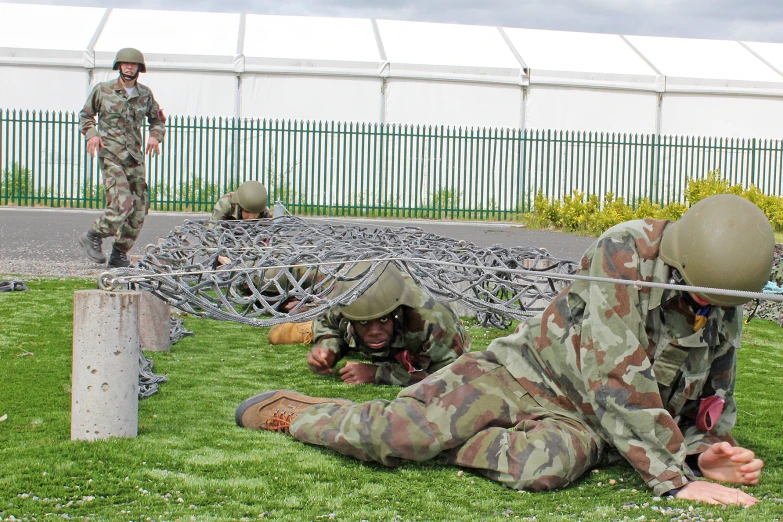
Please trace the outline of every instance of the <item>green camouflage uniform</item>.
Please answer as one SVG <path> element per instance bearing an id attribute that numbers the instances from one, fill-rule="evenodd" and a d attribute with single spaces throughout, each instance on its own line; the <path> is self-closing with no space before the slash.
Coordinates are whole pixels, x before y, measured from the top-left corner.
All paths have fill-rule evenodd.
<path id="1" fill-rule="evenodd" d="M 144 161 L 144 147 L 141 134 L 141 127 L 146 117 L 150 126 L 150 136 L 162 141 L 165 133 L 164 119 L 150 89 L 137 82 L 133 93 L 129 96 L 118 79 L 98 84 L 91 92 L 84 107 L 80 113 L 80 130 L 87 140 L 100 135 L 104 146 L 99 151 L 100 168 L 102 172 L 107 204 L 103 214 L 92 226 L 92 232 L 99 237 L 109 237 L 118 234 L 113 246 L 120 252 L 129 252 L 141 230 L 148 208 Z M 97 127 L 95 120 L 96 115 L 98 119 Z"/>
<path id="2" fill-rule="evenodd" d="M 342 316 L 338 307 L 334 307 L 324 316 L 313 322 L 314 345 L 326 348 L 337 354 L 339 360 L 350 352 L 360 352 L 378 367 L 375 382 L 383 384 L 407 386 L 454 362 L 464 352 L 468 352 L 470 348 L 469 336 L 458 317 L 447 304 L 437 301 L 406 279 L 415 299 L 416 307 L 402 306 L 399 318 L 395 320 L 395 328 L 390 346 L 385 350 L 372 350 L 355 335 L 351 322 Z"/>
<path id="3" fill-rule="evenodd" d="M 340 407 L 329 403 L 306 408 L 291 424 L 291 435 L 305 442 L 326 446 L 357 458 L 396 466 L 403 460 L 426 460 L 440 455 L 450 463 L 479 470 L 483 474 L 514 489 L 542 490 L 565 486 L 607 456 L 621 454 L 658 495 L 695 480 L 685 458 L 705 451 L 712 443 L 724 440 L 735 443 L 730 434 L 737 415 L 734 399 L 735 351 L 739 346 L 742 318 L 740 307 L 710 307 L 705 327 L 695 331 L 695 315 L 681 292 L 578 280 L 562 291 L 540 315 L 523 323 L 513 335 L 493 341 L 485 352 L 466 354 L 449 367 L 402 391 L 394 401 L 379 400 Z M 639 220 L 612 227 L 587 250 L 580 267 L 580 275 L 669 283 L 671 270 L 659 257 L 659 242 L 667 221 Z M 725 399 L 725 408 L 710 432 L 699 432 L 696 427 L 699 399 L 714 395 Z"/>
<path id="4" fill-rule="evenodd" d="M 241 220 L 241 209 L 238 204 L 232 203 L 233 191 L 221 196 L 215 205 L 210 219 L 215 221 L 224 220 Z M 272 214 L 269 208 L 267 208 L 258 216 L 261 218 L 271 218 Z"/>

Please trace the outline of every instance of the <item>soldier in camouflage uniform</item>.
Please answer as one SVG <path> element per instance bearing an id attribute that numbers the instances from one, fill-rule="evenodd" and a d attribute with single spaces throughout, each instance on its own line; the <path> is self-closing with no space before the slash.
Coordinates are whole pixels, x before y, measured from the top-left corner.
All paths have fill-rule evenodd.
<path id="1" fill-rule="evenodd" d="M 470 348 L 469 336 L 458 317 L 448 305 L 435 300 L 415 285 L 392 263 L 387 263 L 373 284 L 350 305 L 334 307 L 325 315 L 311 323 L 284 323 L 273 328 L 269 334 L 273 345 L 286 342 L 315 342 L 307 357 L 308 365 L 313 372 L 320 374 L 330 374 L 337 363 L 348 354 L 357 353 L 369 359 L 370 363 L 348 362 L 339 372 L 341 379 L 348 384 L 381 384 L 406 386 L 422 380 L 432 373 L 450 364 Z M 366 271 L 370 265 L 359 262 L 347 275 L 352 278 Z M 347 280 L 335 290 L 341 294 L 351 288 L 355 281 Z M 278 334 L 279 329 L 292 331 L 287 334 Z"/>
<path id="2" fill-rule="evenodd" d="M 757 500 L 740 490 L 697 478 L 701 477 L 736 484 L 757 484 L 764 464 L 749 450 L 739 446 L 730 434 L 736 419 L 734 384 L 742 320 L 741 305 L 747 298 L 707 293 L 697 293 L 578 279 L 555 298 L 542 314 L 521 324 L 515 334 L 493 341 L 487 351 L 467 354 L 445 369 L 404 390 L 393 401 L 377 400 L 358 404 L 311 398 L 286 390 L 263 393 L 242 403 L 236 413 L 237 424 L 250 428 L 287 431 L 300 441 L 328 447 L 350 456 L 394 466 L 406 460 L 422 461 L 438 456 L 455 465 L 471 468 L 512 488 L 536 491 L 566 486 L 610 454 L 624 457 L 656 494 L 713 503 L 751 505 Z M 589 248 L 582 260 L 579 275 L 718 288 L 758 292 L 769 277 L 775 240 L 768 220 L 755 205 L 735 195 L 718 195 L 695 204 L 678 222 L 643 219 L 613 226 Z"/>
<path id="3" fill-rule="evenodd" d="M 251 220 L 261 218 L 271 218 L 272 215 L 268 208 L 268 195 L 267 190 L 264 185 L 259 182 L 254 180 L 243 182 L 236 191 L 225 194 L 219 199 L 214 208 L 211 216 L 211 220 Z"/>
<path id="4" fill-rule="evenodd" d="M 148 209 L 147 193 L 148 189 L 145 177 L 144 159 L 145 152 L 142 146 L 141 127 L 146 117 L 150 127 L 146 154 L 157 153 L 165 132 L 165 117 L 149 88 L 137 82 L 138 74 L 147 71 L 142 53 L 135 49 L 126 48 L 118 51 L 112 69 L 120 71 L 118 79 L 98 84 L 91 92 L 84 107 L 80 113 L 80 130 L 87 140 L 86 151 L 93 156 L 98 155 L 102 172 L 107 204 L 103 213 L 86 234 L 80 237 L 79 241 L 89 258 L 98 263 L 107 262 L 102 251 L 102 238 L 116 236 L 108 263 L 109 267 L 128 267 L 127 253 L 132 247 L 142 228 Z"/>

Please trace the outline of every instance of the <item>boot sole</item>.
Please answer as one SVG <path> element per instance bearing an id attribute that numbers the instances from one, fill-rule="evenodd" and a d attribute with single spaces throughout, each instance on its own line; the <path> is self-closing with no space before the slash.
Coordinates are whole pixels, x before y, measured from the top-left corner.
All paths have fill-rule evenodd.
<path id="1" fill-rule="evenodd" d="M 88 246 L 88 242 L 89 240 L 83 236 L 78 239 L 79 243 L 82 247 L 86 254 L 93 262 L 97 263 L 102 264 L 106 263 L 106 258 L 102 256 L 103 257 L 96 257 L 90 252 L 90 248 Z"/>
<path id="2" fill-rule="evenodd" d="M 243 414 L 251 407 L 270 398 L 280 391 L 294 393 L 298 393 L 291 390 L 271 390 L 249 398 L 242 402 L 237 408 L 235 412 L 235 421 L 238 426 L 245 427 L 241 422 Z"/>

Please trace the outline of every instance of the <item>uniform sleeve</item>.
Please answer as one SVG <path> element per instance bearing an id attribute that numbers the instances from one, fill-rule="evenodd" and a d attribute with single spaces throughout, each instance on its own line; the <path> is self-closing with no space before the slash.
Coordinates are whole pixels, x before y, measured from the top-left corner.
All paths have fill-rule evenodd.
<path id="1" fill-rule="evenodd" d="M 96 116 L 98 115 L 100 108 L 100 85 L 96 85 L 91 91 L 84 106 L 79 113 L 79 123 L 80 131 L 87 140 L 99 135 L 96 126 Z"/>
<path id="2" fill-rule="evenodd" d="M 644 321 L 639 312 L 639 290 L 630 285 L 577 281 L 572 287 L 586 303 L 583 320 L 580 351 L 582 374 L 589 404 L 594 410 L 606 437 L 636 470 L 647 484 L 659 495 L 684 485 L 695 479 L 689 468 L 684 465 L 685 454 L 684 438 L 675 421 L 664 407 L 650 361 L 640 341 L 644 330 Z M 630 279 L 638 279 L 638 255 L 631 238 L 604 237 L 600 240 L 586 270 L 591 276 Z"/>
<path id="3" fill-rule="evenodd" d="M 227 194 L 220 198 L 215 205 L 210 220 L 217 221 L 224 220 L 229 213 L 231 209 L 231 197 Z"/>
<path id="4" fill-rule="evenodd" d="M 313 327 L 314 347 L 321 347 L 329 350 L 338 355 L 338 361 L 346 354 L 349 348 L 344 336 L 345 332 L 341 323 L 341 316 L 335 307 L 326 314 L 313 322 Z"/>
<path id="5" fill-rule="evenodd" d="M 378 364 L 379 368 L 376 374 L 376 383 L 405 386 L 421 381 L 429 375 L 452 363 L 465 352 L 470 351 L 470 337 L 457 318 L 444 309 L 440 320 L 427 321 L 426 327 L 428 334 L 420 352 L 413 354 L 406 352 L 397 356 L 397 360 Z M 416 371 L 410 371 L 412 366 Z M 406 362 L 400 359 L 408 359 Z"/>
<path id="6" fill-rule="evenodd" d="M 149 108 L 147 116 L 150 130 L 150 137 L 154 137 L 160 142 L 162 142 L 165 136 L 165 119 L 159 105 L 152 94 L 150 92 L 150 97 Z"/>
<path id="7" fill-rule="evenodd" d="M 679 423 L 685 437 L 688 455 L 696 455 L 705 451 L 714 443 L 726 441 L 733 445 L 737 444 L 731 433 L 735 425 L 737 412 L 734 394 L 736 371 L 736 350 L 733 343 L 727 342 L 729 347 L 724 354 L 714 360 L 710 370 L 710 376 L 702 394 L 702 398 L 715 395 L 724 399 L 725 403 L 722 412 L 712 430 L 705 432 L 698 430 L 696 426 L 696 414 L 690 415 Z M 741 324 L 742 315 L 740 311 L 737 315 Z M 698 404 L 694 407 L 698 411 Z"/>

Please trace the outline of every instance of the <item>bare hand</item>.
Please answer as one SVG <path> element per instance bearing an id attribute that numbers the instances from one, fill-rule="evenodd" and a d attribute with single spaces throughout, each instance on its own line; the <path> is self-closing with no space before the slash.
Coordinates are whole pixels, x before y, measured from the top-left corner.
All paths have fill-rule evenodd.
<path id="1" fill-rule="evenodd" d="M 348 362 L 345 367 L 339 370 L 340 377 L 346 384 L 374 384 L 376 381 L 377 366 L 370 364 L 355 362 Z"/>
<path id="2" fill-rule="evenodd" d="M 698 465 L 703 475 L 707 478 L 724 482 L 751 485 L 758 484 L 764 463 L 761 459 L 757 459 L 751 450 L 736 446 L 732 446 L 727 442 L 720 442 L 713 445 L 699 456 Z"/>
<path id="3" fill-rule="evenodd" d="M 94 136 L 87 140 L 86 149 L 87 153 L 94 157 L 95 157 L 98 152 L 104 147 L 102 140 L 99 136 Z"/>
<path id="4" fill-rule="evenodd" d="M 307 358 L 307 362 L 310 369 L 315 373 L 323 375 L 332 373 L 332 368 L 336 362 L 337 356 L 334 352 L 322 347 L 315 346 L 309 351 Z"/>
<path id="5" fill-rule="evenodd" d="M 160 141 L 150 135 L 146 149 L 146 155 L 153 154 L 157 155 L 159 152 L 159 147 Z"/>
<path id="6" fill-rule="evenodd" d="M 681 499 L 694 500 L 711 504 L 734 505 L 749 507 L 757 503 L 757 499 L 740 490 L 718 484 L 705 481 L 696 481 L 687 484 L 676 494 L 675 498 Z"/>

